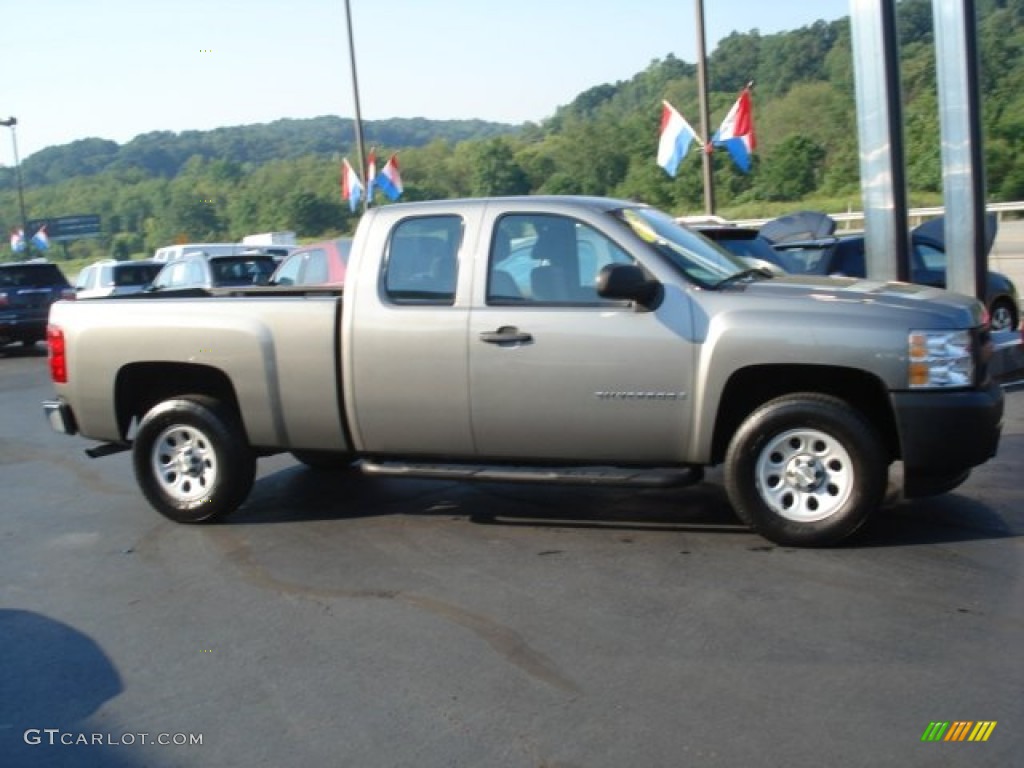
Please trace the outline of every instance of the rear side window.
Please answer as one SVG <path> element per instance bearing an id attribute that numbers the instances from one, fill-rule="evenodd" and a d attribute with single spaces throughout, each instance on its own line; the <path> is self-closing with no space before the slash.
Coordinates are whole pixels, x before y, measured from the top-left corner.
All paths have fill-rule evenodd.
<path id="1" fill-rule="evenodd" d="M 160 269 L 160 265 L 144 264 L 135 265 L 127 264 L 122 264 L 114 269 L 113 281 L 115 286 L 138 286 L 145 285 L 152 281 Z"/>
<path id="2" fill-rule="evenodd" d="M 52 264 L 24 264 L 7 267 L 0 269 L 0 287 L 8 287 L 37 288 L 58 286 L 59 287 L 70 287 L 68 281 L 56 265 Z"/>
<path id="3" fill-rule="evenodd" d="M 394 228 L 389 243 L 383 278 L 385 296 L 393 303 L 409 303 L 454 304 L 458 264 L 458 253 L 462 236 L 462 222 L 461 217 L 447 215 L 415 218 L 402 221 Z"/>

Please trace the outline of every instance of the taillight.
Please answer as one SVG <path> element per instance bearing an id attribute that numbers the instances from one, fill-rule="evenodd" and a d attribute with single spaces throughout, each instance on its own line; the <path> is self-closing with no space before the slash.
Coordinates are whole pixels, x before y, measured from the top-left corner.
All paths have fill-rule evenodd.
<path id="1" fill-rule="evenodd" d="M 9 302 L 7 292 L 0 292 L 0 307 L 4 307 L 7 306 Z"/>
<path id="2" fill-rule="evenodd" d="M 56 383 L 67 383 L 66 349 L 63 331 L 57 326 L 52 324 L 47 326 L 47 337 L 49 364 L 52 381 Z"/>
<path id="3" fill-rule="evenodd" d="M 61 300 L 76 300 L 76 291 L 72 288 L 66 288 L 61 290 L 60 297 Z"/>

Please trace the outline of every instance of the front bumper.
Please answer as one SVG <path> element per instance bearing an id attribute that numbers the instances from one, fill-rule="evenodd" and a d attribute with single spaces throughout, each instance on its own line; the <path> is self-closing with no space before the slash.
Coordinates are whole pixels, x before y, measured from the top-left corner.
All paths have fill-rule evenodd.
<path id="1" fill-rule="evenodd" d="M 953 475 L 983 463 L 996 454 L 1001 431 L 1004 406 L 1003 394 L 999 385 L 993 382 L 984 389 L 947 392 L 897 392 L 891 394 L 896 420 L 903 463 L 911 471 L 933 475 Z"/>
<path id="2" fill-rule="evenodd" d="M 44 401 L 43 404 L 44 413 L 52 429 L 57 432 L 69 435 L 77 434 L 78 430 L 76 421 L 73 413 L 69 405 L 63 401 L 58 400 L 56 401 Z"/>

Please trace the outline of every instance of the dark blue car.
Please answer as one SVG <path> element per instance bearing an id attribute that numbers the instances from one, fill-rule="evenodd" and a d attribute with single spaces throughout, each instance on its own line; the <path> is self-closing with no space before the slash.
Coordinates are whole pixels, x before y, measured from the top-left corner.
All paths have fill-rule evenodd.
<path id="1" fill-rule="evenodd" d="M 866 277 L 865 239 L 863 234 L 833 236 L 835 222 L 825 214 L 813 212 L 801 212 L 769 222 L 761 228 L 760 235 L 773 244 L 776 264 L 789 273 Z M 911 231 L 910 280 L 914 283 L 946 288 L 946 258 L 942 218 L 936 218 Z M 1018 294 L 1012 281 L 1001 273 L 988 271 L 985 289 L 985 300 L 993 330 L 1016 330 L 1020 321 Z M 997 227 L 995 217 L 989 214 L 987 230 L 988 248 L 994 241 Z"/>
<path id="2" fill-rule="evenodd" d="M 46 338 L 46 328 L 50 306 L 61 298 L 74 298 L 74 293 L 66 277 L 55 264 L 42 260 L 0 264 L 0 346 L 20 342 L 26 346 L 30 346 Z"/>

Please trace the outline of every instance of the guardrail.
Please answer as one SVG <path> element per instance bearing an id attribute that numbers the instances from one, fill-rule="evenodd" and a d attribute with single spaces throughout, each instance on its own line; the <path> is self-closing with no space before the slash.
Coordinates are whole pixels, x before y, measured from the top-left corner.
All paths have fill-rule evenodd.
<path id="1" fill-rule="evenodd" d="M 863 229 L 864 213 L 861 211 L 847 211 L 849 212 L 829 214 L 832 219 L 840 225 L 840 229 L 846 230 Z M 908 211 L 908 218 L 911 226 L 915 226 L 928 219 L 944 215 L 944 206 L 914 208 Z M 987 211 L 996 214 L 998 220 L 1001 224 L 1003 215 L 1009 213 L 1024 213 L 1024 201 L 1020 202 L 992 203 L 986 206 Z M 737 226 L 758 228 L 772 219 L 755 219 L 737 220 L 733 222 Z M 855 223 L 859 223 L 860 227 L 851 226 Z"/>

